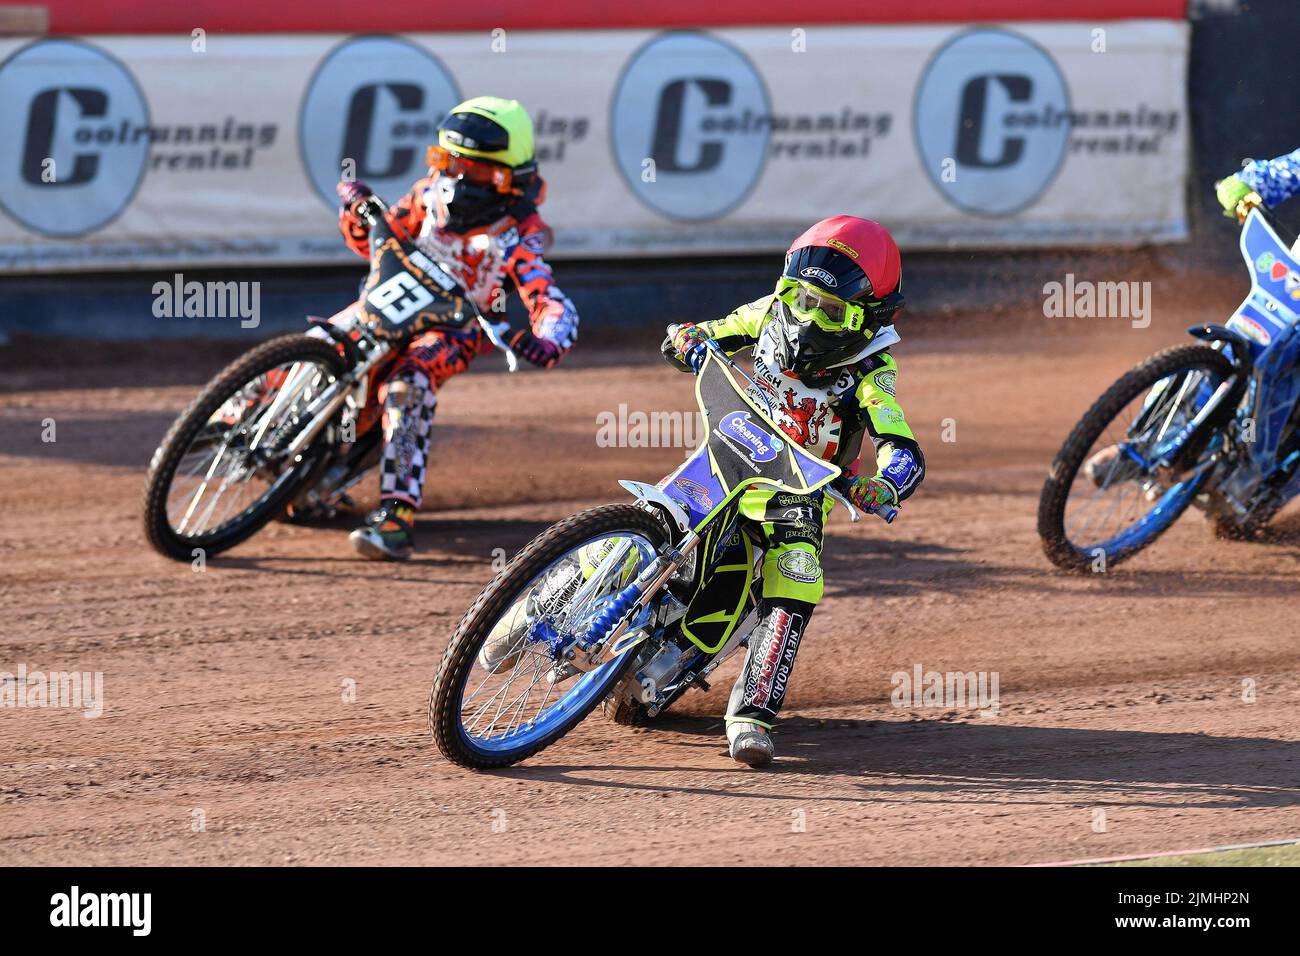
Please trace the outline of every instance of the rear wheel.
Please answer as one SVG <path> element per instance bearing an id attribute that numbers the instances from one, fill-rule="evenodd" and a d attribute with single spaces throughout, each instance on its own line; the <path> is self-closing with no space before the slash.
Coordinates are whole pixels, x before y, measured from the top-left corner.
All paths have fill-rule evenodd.
<path id="1" fill-rule="evenodd" d="M 635 576 L 653 562 L 668 540 L 662 522 L 642 508 L 622 504 L 601 506 L 557 523 L 532 541 L 483 592 L 467 612 L 450 641 L 431 687 L 428 720 L 437 747 L 449 761 L 477 770 L 504 767 L 526 759 L 558 740 L 588 715 L 614 687 L 637 655 L 628 651 L 586 672 L 574 672 L 566 662 L 566 651 Z"/>
<path id="2" fill-rule="evenodd" d="M 276 456 L 309 422 L 301 416 L 309 403 L 346 371 L 346 362 L 330 343 L 295 333 L 276 338 L 250 351 L 219 373 L 172 425 L 151 461 L 143 502 L 144 533 L 152 546 L 164 556 L 189 561 L 197 549 L 209 557 L 250 537 L 285 507 L 318 466 L 319 451 L 311 449 L 289 461 Z"/>
<path id="3" fill-rule="evenodd" d="M 1201 489 L 1209 473 L 1209 457 L 1216 447 L 1213 421 L 1204 423 L 1195 435 L 1183 435 L 1184 428 L 1217 388 L 1233 374 L 1233 364 L 1218 351 L 1206 346 L 1188 344 L 1159 353 L 1121 377 L 1097 401 L 1075 427 L 1057 456 L 1041 493 L 1037 527 L 1048 558 L 1060 568 L 1079 572 L 1107 567 L 1134 555 L 1168 529 Z"/>
<path id="4" fill-rule="evenodd" d="M 1211 519 L 1214 532 L 1219 539 L 1239 541 L 1251 541 L 1257 539 L 1286 502 L 1280 496 L 1273 495 L 1255 504 L 1248 515 L 1244 519 L 1229 512 L 1230 505 L 1223 501 Z"/>

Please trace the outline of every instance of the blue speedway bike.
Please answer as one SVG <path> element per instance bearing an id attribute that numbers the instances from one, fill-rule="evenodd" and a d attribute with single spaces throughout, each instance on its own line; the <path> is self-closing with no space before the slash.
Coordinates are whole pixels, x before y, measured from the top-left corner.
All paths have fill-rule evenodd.
<path id="1" fill-rule="evenodd" d="M 1238 243 L 1251 275 L 1251 292 L 1224 325 L 1205 324 L 1187 330 L 1201 343 L 1177 346 L 1156 354 L 1124 375 L 1098 399 L 1075 427 L 1053 463 L 1039 500 L 1038 529 L 1047 557 L 1061 569 L 1083 572 L 1103 570 L 1151 545 L 1192 504 L 1205 512 L 1220 537 L 1251 538 L 1300 490 L 1300 273 L 1300 265 L 1262 210 L 1254 207 L 1246 214 Z"/>
<path id="2" fill-rule="evenodd" d="M 429 700 L 429 723 L 437 746 L 448 761 L 477 770 L 504 767 L 526 759 L 561 738 L 600 704 L 617 724 L 637 724 L 657 716 L 691 687 L 708 689 L 707 676 L 745 642 L 754 623 L 762 555 L 752 539 L 738 529 L 738 497 L 749 485 L 768 485 L 798 495 L 824 488 L 858 516 L 843 494 L 841 470 L 797 447 L 739 385 L 735 376 L 749 377 L 711 342 L 694 385 L 706 427 L 706 440 L 680 467 L 656 485 L 635 481 L 620 481 L 635 501 L 592 508 L 555 524 L 532 540 L 482 592 L 456 628 L 434 679 Z M 891 522 L 897 512 L 886 507 L 880 516 Z"/>

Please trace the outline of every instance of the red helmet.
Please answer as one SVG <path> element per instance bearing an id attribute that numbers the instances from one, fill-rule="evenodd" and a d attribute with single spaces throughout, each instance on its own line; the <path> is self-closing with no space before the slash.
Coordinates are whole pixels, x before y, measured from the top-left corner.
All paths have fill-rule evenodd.
<path id="1" fill-rule="evenodd" d="M 797 238 L 787 252 L 784 276 L 812 284 L 844 301 L 882 302 L 887 296 L 901 291 L 901 260 L 898 248 L 889 232 L 876 221 L 841 215 L 819 221 Z"/>
<path id="2" fill-rule="evenodd" d="M 857 360 L 877 331 L 891 322 L 903 305 L 900 252 L 887 230 L 874 221 L 848 216 L 836 216 L 818 222 L 797 238 L 788 250 L 781 280 L 777 284 L 776 317 L 783 333 L 778 355 L 784 367 L 810 384 L 830 376 L 830 370 Z"/>

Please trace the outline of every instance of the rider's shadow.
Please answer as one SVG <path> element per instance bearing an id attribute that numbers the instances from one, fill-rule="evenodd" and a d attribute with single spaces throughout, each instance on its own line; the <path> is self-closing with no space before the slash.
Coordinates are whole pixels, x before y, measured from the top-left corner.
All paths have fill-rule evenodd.
<path id="1" fill-rule="evenodd" d="M 1165 598 L 1172 588 L 1189 588 L 1198 595 L 1237 595 L 1246 587 L 1261 595 L 1289 597 L 1295 587 L 1288 571 L 1266 579 L 1250 569 L 1234 566 L 1230 560 L 1196 571 L 1129 564 L 1107 575 L 1083 576 L 1050 568 L 1044 558 L 1041 567 L 1003 566 L 981 557 L 982 550 L 955 548 L 917 540 L 876 538 L 864 534 L 829 536 L 821 556 L 827 596 L 869 597 L 906 597 L 929 593 L 987 595 L 991 589 L 999 588 L 1055 594 L 1073 592 L 1081 580 L 1104 596 Z M 1270 554 L 1300 562 L 1300 510 L 1288 511 L 1263 530 L 1257 540 L 1248 542 L 1222 542 L 1225 558 L 1230 558 L 1233 548 L 1271 549 Z"/>
<path id="2" fill-rule="evenodd" d="M 549 527 L 552 522 L 544 520 L 488 518 L 456 518 L 427 514 L 417 514 L 415 521 L 417 554 L 430 556 L 441 553 L 462 557 L 469 556 L 498 561 L 511 558 L 530 541 Z"/>
<path id="3" fill-rule="evenodd" d="M 911 722 L 858 721 L 846 729 L 833 720 L 795 719 L 778 744 L 801 772 L 820 774 L 889 774 L 888 795 L 904 796 L 911 802 L 949 802 L 955 792 L 987 802 L 1060 804 L 1064 798 L 1088 806 L 1105 793 L 1105 802 L 1114 803 L 1119 789 L 1123 806 L 1167 807 L 1176 800 L 1180 808 L 1225 809 L 1248 807 L 1288 807 L 1300 805 L 1300 742 L 1269 738 L 1208 736 L 1204 733 L 1038 727 L 1009 724 L 1004 717 L 962 722 L 931 720 Z"/>
<path id="4" fill-rule="evenodd" d="M 83 413 L 65 413 L 56 408 L 49 410 L 0 419 L 0 456 L 28 458 L 35 461 L 118 467 L 145 467 L 153 449 L 175 419 L 174 413 L 141 411 L 121 414 L 90 415 Z"/>
<path id="5" fill-rule="evenodd" d="M 383 568 L 386 579 L 428 584 L 429 579 L 401 577 L 400 568 L 434 568 L 464 571 L 464 579 L 437 578 L 437 585 L 487 585 L 503 560 L 515 555 L 530 540 L 549 526 L 547 521 L 514 519 L 476 519 L 446 518 L 427 514 L 417 515 L 415 522 L 417 547 L 413 555 L 406 562 L 378 565 L 353 553 L 343 536 L 360 522 L 357 514 L 343 514 L 330 518 L 319 518 L 299 523 L 294 527 L 334 533 L 328 547 L 322 546 L 321 553 L 282 555 L 241 553 L 222 554 L 210 559 L 213 566 L 264 571 L 288 575 L 330 577 L 348 572 L 373 573 L 375 568 Z M 255 543 L 245 551 L 255 551 Z"/>
<path id="6" fill-rule="evenodd" d="M 1010 570 L 972 559 L 968 550 L 912 539 L 887 539 L 855 534 L 829 536 L 820 556 L 828 595 L 878 597 L 902 597 L 935 590 L 940 586 L 947 592 L 979 591 L 1013 574 Z"/>
<path id="7" fill-rule="evenodd" d="M 820 719 L 804 717 L 784 718 L 773 733 L 780 759 L 760 774 L 729 763 L 717 716 L 666 715 L 655 727 L 676 744 L 718 751 L 717 768 L 684 767 L 670 760 L 661 765 L 524 765 L 510 773 L 577 787 L 653 790 L 655 773 L 671 774 L 673 791 L 813 802 L 951 804 L 955 801 L 1013 805 L 1142 807 L 1214 810 L 1300 806 L 1300 742 L 1267 738 L 1211 736 L 1205 734 L 1022 726 L 997 717 L 970 722 Z M 780 778 L 811 776 L 839 779 L 821 791 L 784 787 Z M 635 774 L 635 779 L 619 781 L 619 771 Z M 735 782 L 737 773 L 753 786 Z"/>

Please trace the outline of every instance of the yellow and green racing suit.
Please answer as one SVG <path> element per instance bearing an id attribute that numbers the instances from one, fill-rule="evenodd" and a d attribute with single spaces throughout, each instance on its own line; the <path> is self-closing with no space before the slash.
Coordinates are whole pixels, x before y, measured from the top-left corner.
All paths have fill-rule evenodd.
<path id="1" fill-rule="evenodd" d="M 744 304 L 721 319 L 696 324 L 729 355 L 750 347 L 754 364 L 754 383 L 747 388 L 750 399 L 765 409 L 788 436 L 810 452 L 849 471 L 857 461 L 864 437 L 872 441 L 877 476 L 891 487 L 898 502 L 910 496 L 924 476 L 924 458 L 897 399 L 898 367 L 888 348 L 900 338 L 890 325 L 863 339 L 863 350 L 816 385 L 808 384 L 778 363 L 780 324 L 774 322 L 775 295 Z M 761 600 L 758 621 L 750 637 L 746 663 L 732 693 L 727 719 L 770 726 L 783 703 L 798 646 L 812 613 L 823 594 L 821 556 L 825 524 L 834 501 L 820 491 L 805 496 L 758 486 L 743 492 L 738 505 L 743 528 L 764 548 Z M 673 345 L 671 331 L 663 346 L 665 357 L 679 369 L 690 369 Z"/>

